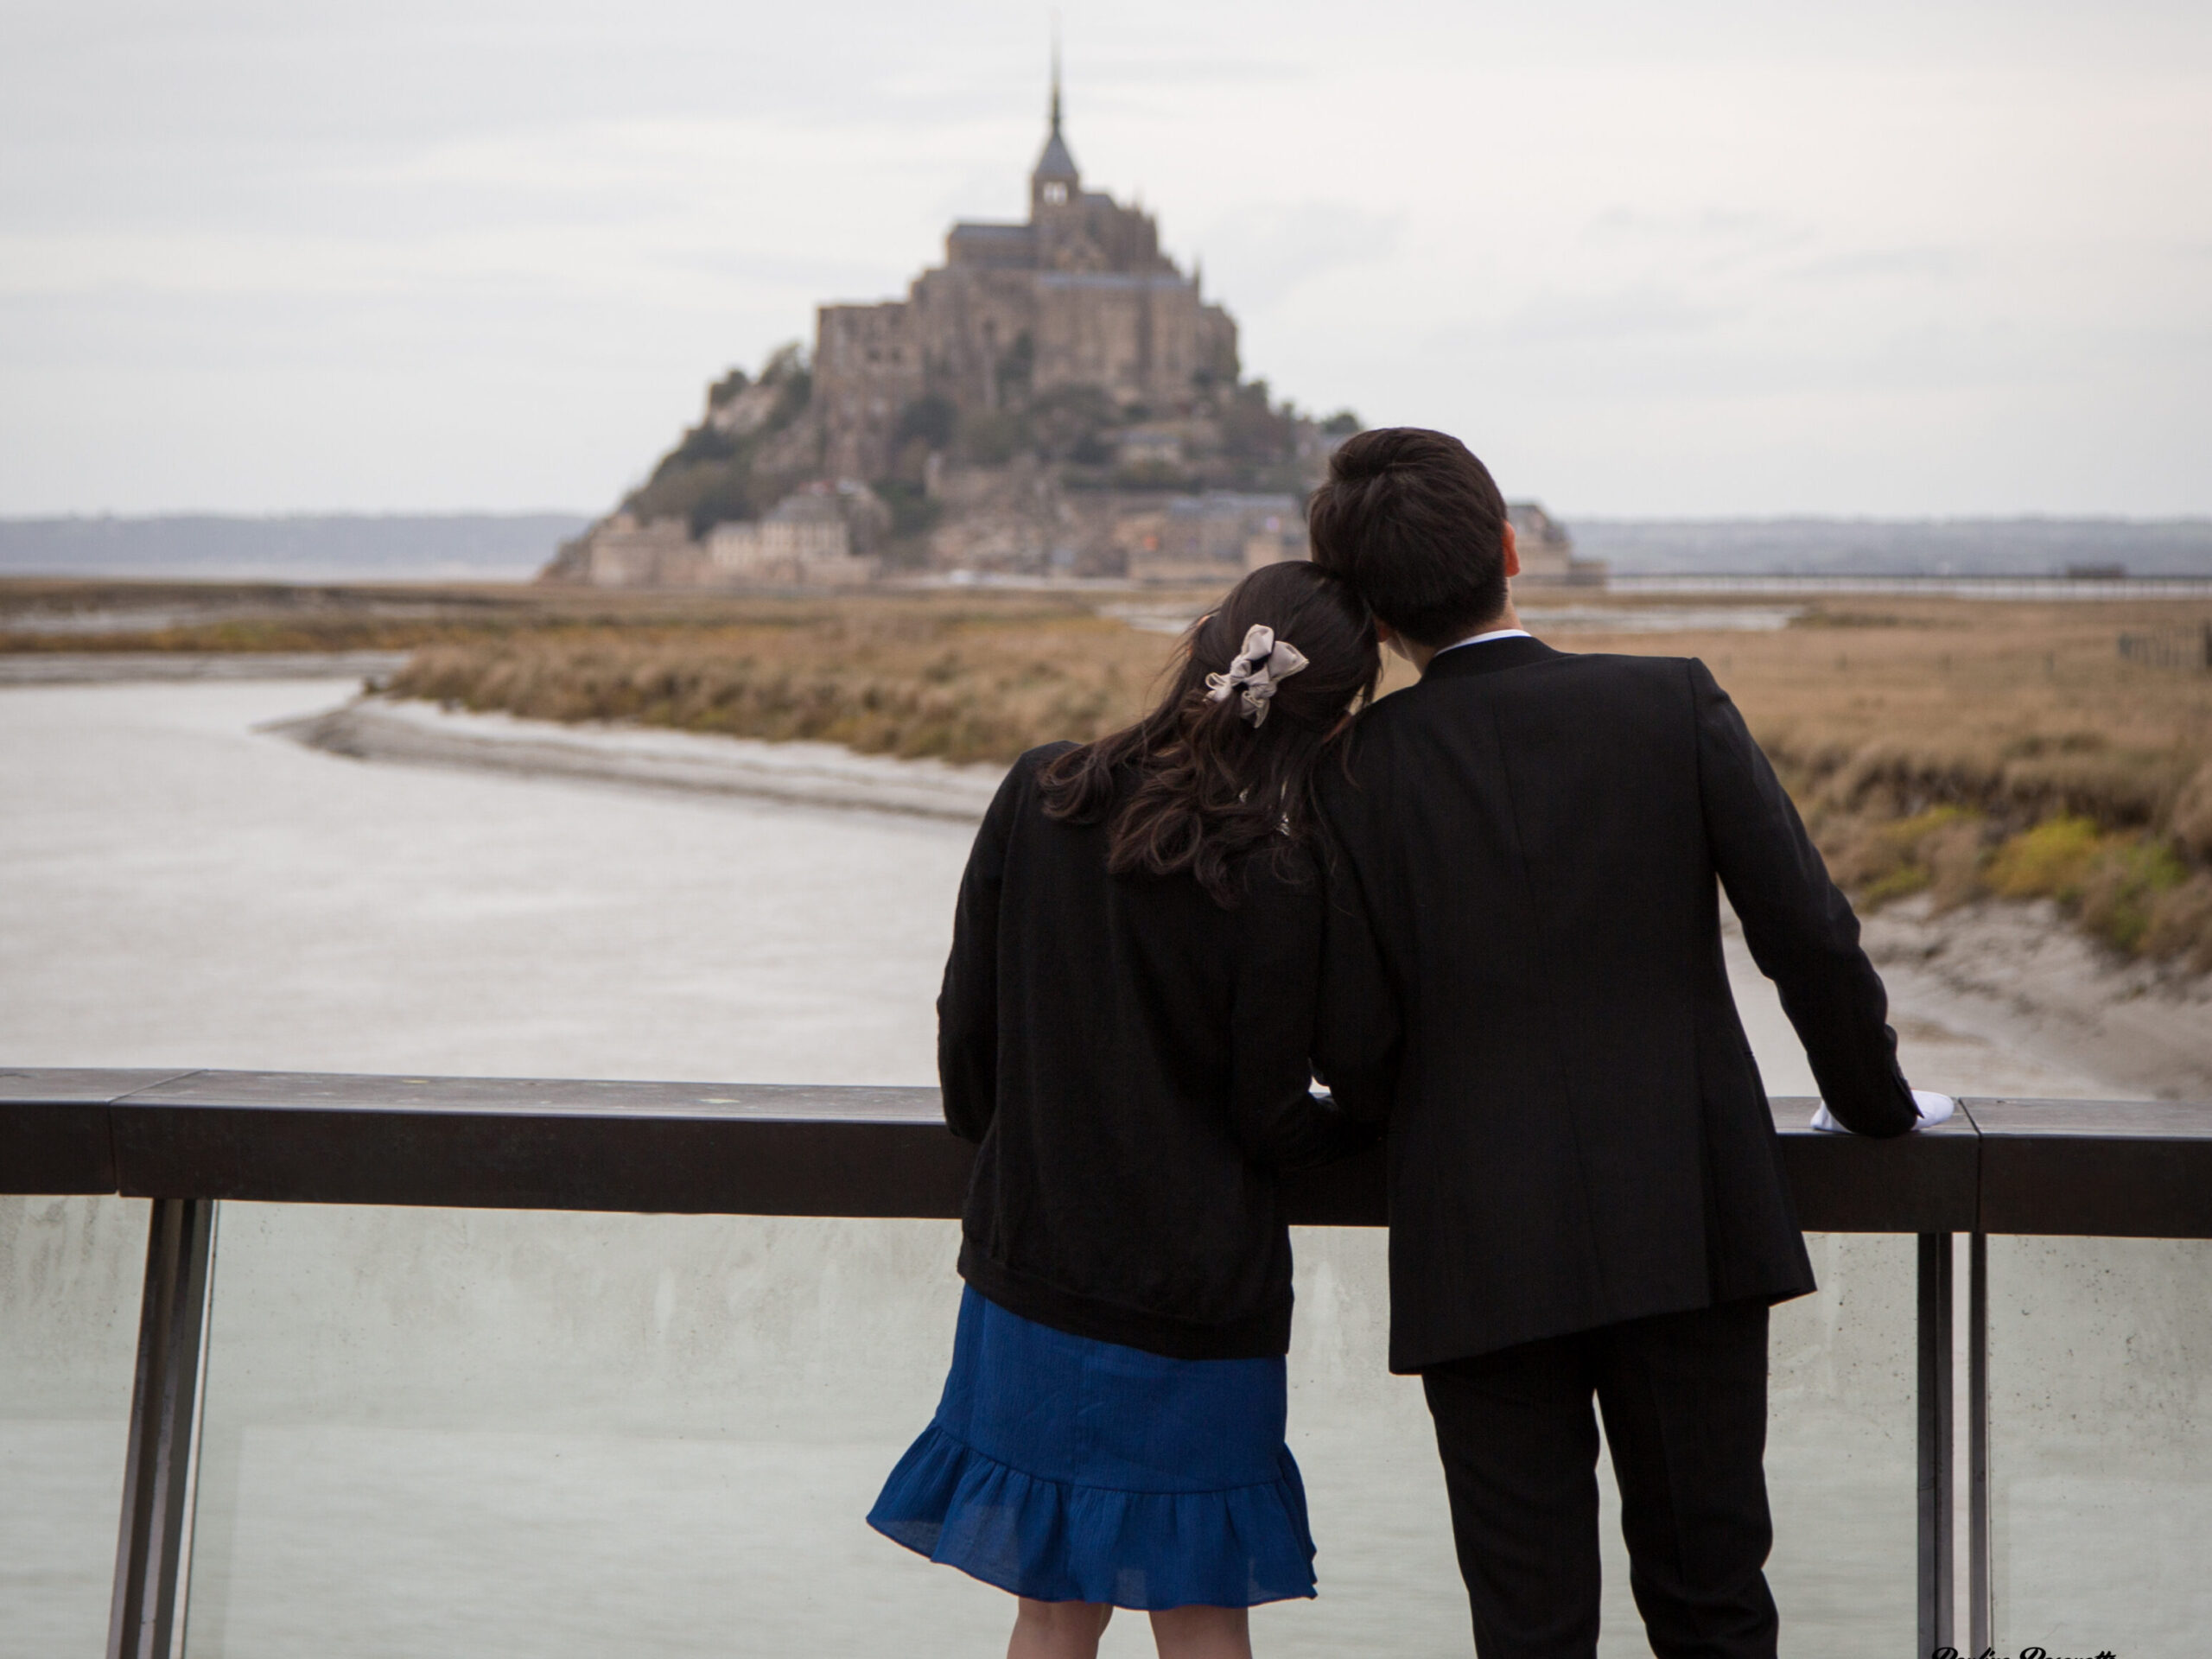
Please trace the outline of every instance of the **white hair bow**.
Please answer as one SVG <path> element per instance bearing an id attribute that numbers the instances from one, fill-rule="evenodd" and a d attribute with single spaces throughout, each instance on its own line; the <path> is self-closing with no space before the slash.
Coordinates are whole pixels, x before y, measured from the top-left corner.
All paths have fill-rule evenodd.
<path id="1" fill-rule="evenodd" d="M 1308 667 L 1308 658 L 1287 641 L 1278 641 L 1269 626 L 1255 624 L 1248 630 L 1240 652 L 1225 672 L 1207 675 L 1208 699 L 1219 703 L 1242 689 L 1240 715 L 1256 728 L 1264 722 L 1279 683 Z"/>

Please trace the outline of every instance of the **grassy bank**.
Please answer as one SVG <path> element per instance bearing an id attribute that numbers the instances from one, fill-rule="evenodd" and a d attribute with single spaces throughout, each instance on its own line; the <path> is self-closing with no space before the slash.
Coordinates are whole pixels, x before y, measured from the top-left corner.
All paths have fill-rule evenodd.
<path id="1" fill-rule="evenodd" d="M 420 650 L 391 685 L 394 694 L 554 720 L 620 720 L 779 741 L 803 739 L 841 743 L 863 752 L 959 761 L 1007 761 L 1030 746 L 1058 737 L 1088 739 L 1122 725 L 1145 705 L 1173 643 L 1077 603 L 1014 599 L 982 602 L 931 597 L 918 601 L 857 599 L 826 606 L 798 602 L 683 629 L 652 625 L 541 629 L 499 641 L 434 645 Z"/>
<path id="2" fill-rule="evenodd" d="M 1815 605 L 1776 632 L 1698 628 L 1689 607 L 1682 632 L 1615 631 L 1607 605 L 1585 605 L 1549 617 L 1543 628 L 1567 648 L 1701 656 L 1713 666 L 1782 771 L 1842 881 L 1870 908 L 1923 891 L 1941 907 L 1986 895 L 2050 898 L 2117 949 L 2212 965 L 2212 677 L 2122 659 L 2117 635 L 2193 624 L 2163 604 L 2033 605 L 1927 601 L 1857 608 Z M 897 755 L 1004 761 L 1039 741 L 1094 736 L 1131 719 L 1149 696 L 1173 644 L 1073 602 L 1004 601 L 984 607 L 938 596 L 801 607 L 693 626 L 578 626 L 423 648 L 392 687 L 399 694 L 557 720 L 617 719 L 773 739 L 810 738 Z"/>
<path id="3" fill-rule="evenodd" d="M 2122 633 L 2187 639 L 2208 620 L 2202 606 L 2158 601 L 2037 603 L 1869 598 L 1804 604 L 1788 626 L 1764 632 L 1711 626 L 1728 607 L 1707 599 L 1679 601 L 1680 628 L 1625 627 L 1624 608 L 1647 626 L 1666 601 L 1548 601 L 1536 629 L 1567 649 L 1701 656 L 1734 695 L 1800 804 L 1839 877 L 1865 907 L 1923 893 L 1940 908 L 1986 895 L 2050 898 L 2116 949 L 2212 968 L 2212 674 L 2122 658 Z M 1002 762 L 1039 741 L 1096 736 L 1129 720 L 1147 702 L 1174 642 L 1101 613 L 1094 596 L 975 593 L 794 599 L 607 594 L 527 588 L 297 589 L 68 584 L 0 584 L 0 649 L 265 650 L 413 648 L 395 694 L 558 721 L 616 720 L 776 740 L 814 739 L 893 755 Z M 32 630 L 21 619 L 90 606 L 149 616 L 159 625 L 92 634 Z M 1173 595 L 1139 601 L 1173 613 Z"/>
<path id="4" fill-rule="evenodd" d="M 2202 607 L 2149 601 L 2104 604 L 1877 600 L 1810 605 L 1786 629 L 1767 633 L 1607 634 L 1596 610 L 1579 619 L 1590 631 L 1560 636 L 1568 647 L 1702 656 L 1729 689 L 1791 789 L 1839 879 L 1865 909 L 1924 892 L 1939 909 L 1984 896 L 2051 899 L 2114 949 L 2212 968 L 2212 674 L 2123 658 L 2121 634 L 2184 637 L 2203 623 Z"/>

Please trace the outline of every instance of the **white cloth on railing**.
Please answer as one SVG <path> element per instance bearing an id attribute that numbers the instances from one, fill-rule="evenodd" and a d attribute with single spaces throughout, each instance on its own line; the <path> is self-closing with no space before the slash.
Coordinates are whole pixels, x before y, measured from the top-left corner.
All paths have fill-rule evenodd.
<path id="1" fill-rule="evenodd" d="M 1955 1102 L 1953 1097 L 1932 1091 L 1916 1090 L 1911 1092 L 1920 1116 L 1915 1130 L 1930 1128 L 1947 1121 L 1955 1110 Z M 1816 1130 L 1840 1133 L 1851 1133 L 1831 1115 L 1826 1103 L 1821 1102 L 1810 1121 L 1810 1127 Z"/>

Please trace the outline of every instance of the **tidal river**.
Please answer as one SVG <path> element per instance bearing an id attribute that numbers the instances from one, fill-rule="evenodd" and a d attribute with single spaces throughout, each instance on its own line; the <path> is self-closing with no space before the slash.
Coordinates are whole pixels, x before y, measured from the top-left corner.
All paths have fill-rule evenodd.
<path id="1" fill-rule="evenodd" d="M 987 1654 L 1004 1643 L 1005 1599 L 898 1551 L 860 1523 L 876 1483 L 933 1406 L 957 1302 L 952 1224 L 226 1206 L 220 1223 L 187 1637 L 193 1656 Z M 931 1081 L 932 1001 L 969 828 L 925 817 L 340 760 L 256 729 L 343 701 L 347 683 L 308 681 L 0 689 L 0 1065 L 147 1065 L 876 1084 Z M 0 1199 L 0 1659 L 97 1655 L 103 1642 L 145 1206 L 124 1200 Z M 1903 1653 L 1912 1643 L 1914 1522 L 1910 1241 L 1815 1238 L 1823 1292 L 1777 1312 L 1774 1338 L 1775 1580 L 1790 1653 Z M 1257 1616 L 1264 1653 L 1466 1653 L 1465 1615 L 1417 1383 L 1384 1376 L 1382 1236 L 1364 1231 L 1301 1230 L 1292 1433 L 1313 1499 L 1323 1597 Z M 2173 1363 L 2199 1362 L 2170 1386 L 2110 1366 L 2081 1385 L 2101 1402 L 2129 1389 L 2154 1426 L 2115 1445 L 2077 1433 L 2005 1487 L 1999 1588 L 2024 1639 L 2114 1646 L 2098 1599 L 2142 1615 L 2117 1586 L 2164 1577 L 2176 1633 L 2210 1611 L 2194 1569 L 2212 1514 L 2202 1452 L 2183 1459 L 2212 1346 L 2193 1303 L 2166 1311 Z M 2192 1248 L 2000 1245 L 2009 1284 L 2064 1351 L 2116 1272 L 2149 1288 L 2202 1271 Z M 2095 1095 L 2100 1086 L 1910 1008 L 1900 1018 L 1915 1082 L 1958 1092 Z M 1738 993 L 1770 1090 L 1811 1093 L 1810 1077 L 1770 992 L 1737 949 Z M 1617 1544 L 1608 1567 L 1607 1656 L 1643 1651 Z M 2080 1402 L 2062 1385 L 2018 1408 L 2022 1454 Z M 1123 1618 L 1106 1651 L 1149 1652 L 1140 1618 Z M 2049 1505 L 2101 1517 L 2101 1530 L 2045 1524 Z"/>

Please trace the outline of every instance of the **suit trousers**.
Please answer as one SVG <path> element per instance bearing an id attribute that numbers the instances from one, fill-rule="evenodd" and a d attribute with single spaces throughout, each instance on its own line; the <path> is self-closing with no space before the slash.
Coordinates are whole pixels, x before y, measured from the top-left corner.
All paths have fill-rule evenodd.
<path id="1" fill-rule="evenodd" d="M 1616 1471 L 1634 1597 L 1656 1659 L 1775 1659 L 1779 1622 L 1763 1572 L 1773 1536 L 1763 1469 L 1766 1419 L 1768 1305 L 1756 1300 L 1623 1322 L 1444 1363 L 1422 1372 L 1447 1484 L 1457 1552 L 1471 1599 L 1476 1651 L 1481 1659 L 1594 1659 L 1599 1637 L 1600 1582 L 1595 1396 Z"/>

